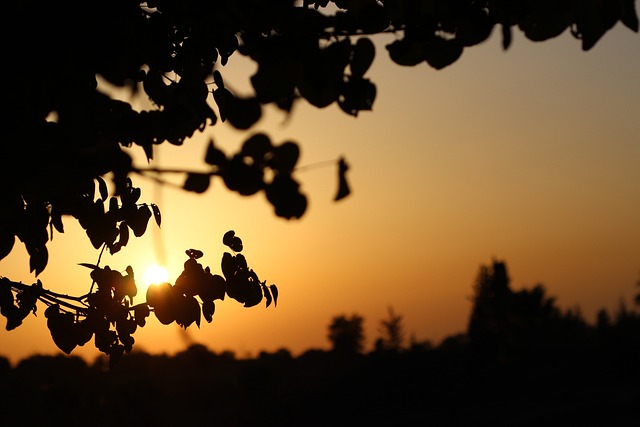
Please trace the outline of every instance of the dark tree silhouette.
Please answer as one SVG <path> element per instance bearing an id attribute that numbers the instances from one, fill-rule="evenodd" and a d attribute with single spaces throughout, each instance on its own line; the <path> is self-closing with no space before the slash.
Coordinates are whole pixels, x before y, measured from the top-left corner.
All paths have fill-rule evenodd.
<path id="1" fill-rule="evenodd" d="M 499 363 L 505 363 L 515 359 L 524 360 L 556 357 L 559 350 L 570 351 L 565 343 L 586 338 L 589 332 L 587 323 L 583 318 L 579 307 L 562 310 L 556 306 L 555 298 L 547 296 L 545 288 L 539 284 L 530 289 L 522 289 L 516 292 L 512 289 L 506 265 L 503 261 L 494 260 L 490 266 L 481 266 L 474 288 L 473 304 L 468 326 L 468 336 L 470 345 L 481 359 Z M 552 348 L 554 353 L 544 353 Z"/>
<path id="2" fill-rule="evenodd" d="M 334 317 L 329 327 L 328 339 L 331 341 L 333 351 L 340 354 L 352 354 L 361 353 L 364 349 L 364 342 L 365 338 L 363 326 L 364 318 L 357 314 L 352 314 L 351 316 L 341 315 Z"/>
<path id="3" fill-rule="evenodd" d="M 380 337 L 376 340 L 375 347 L 379 350 L 384 350 L 399 351 L 403 349 L 405 338 L 405 334 L 402 316 L 395 313 L 395 312 L 390 305 L 388 308 L 388 318 L 381 320 L 379 326 Z"/>
<path id="4" fill-rule="evenodd" d="M 55 233 L 64 233 L 64 220 L 77 220 L 96 249 L 114 254 L 127 245 L 131 232 L 136 238 L 144 234 L 152 216 L 159 227 L 162 218 L 156 205 L 144 202 L 132 178 L 146 174 L 161 180 L 162 173 L 183 173 L 185 191 L 207 192 L 212 179 L 221 179 L 228 189 L 245 196 L 262 192 L 280 218 L 294 219 L 302 217 L 308 204 L 295 176 L 300 147 L 292 141 L 274 143 L 266 134 L 249 132 L 269 103 L 288 113 L 297 102 L 307 102 L 319 109 L 335 103 L 351 117 L 371 109 L 376 97 L 376 85 L 365 76 L 376 54 L 371 37 L 386 32 L 397 36 L 385 49 L 396 64 L 410 66 L 425 62 L 438 70 L 455 62 L 465 49 L 485 41 L 497 26 L 505 49 L 511 45 L 513 31 L 520 31 L 530 40 L 543 42 L 569 29 L 587 51 L 618 21 L 637 33 L 638 23 L 634 0 L 590 1 L 354 0 L 326 1 L 199 0 L 184 2 L 166 0 L 90 2 L 79 6 L 71 2 L 35 1 L 4 4 L 4 15 L 13 24 L 3 26 L 5 83 L 4 141 L 0 152 L 0 260 L 10 254 L 17 238 L 29 252 L 29 269 L 36 277 L 48 266 L 48 243 Z M 29 286 L 2 277 L 0 284 L 2 314 L 7 317 L 7 329 L 14 329 L 40 302 L 47 306 L 46 317 L 55 341 L 66 351 L 94 337 L 99 348 L 106 352 L 131 349 L 131 334 L 146 313 L 145 305 L 133 307 L 127 305 L 135 278 L 129 267 L 125 276 L 99 265 L 89 264 L 93 282 L 85 296 L 65 296 L 49 290 L 39 281 Z M 200 171 L 166 171 L 136 166 L 125 148 L 139 148 L 152 161 L 157 144 L 181 145 L 192 135 L 222 121 L 248 133 L 240 151 L 226 154 L 211 140 Z M 244 55 L 258 65 L 250 80 L 254 93 L 241 96 L 225 85 L 224 68 L 232 55 Z M 178 322 L 187 327 L 200 311 L 208 319 L 214 311 L 203 299 L 196 311 L 192 288 L 160 305 L 145 304 L 158 315 L 163 304 L 190 307 Z M 237 255 L 230 268 L 245 280 L 250 293 L 234 293 L 243 304 L 252 306 L 262 285 Z M 138 111 L 129 103 L 111 97 L 98 83 L 103 80 L 151 102 L 154 108 Z M 339 157 L 336 201 L 349 195 L 346 160 Z M 77 339 L 60 338 L 73 328 L 80 330 Z M 189 263 L 194 266 L 196 252 L 190 252 Z"/>

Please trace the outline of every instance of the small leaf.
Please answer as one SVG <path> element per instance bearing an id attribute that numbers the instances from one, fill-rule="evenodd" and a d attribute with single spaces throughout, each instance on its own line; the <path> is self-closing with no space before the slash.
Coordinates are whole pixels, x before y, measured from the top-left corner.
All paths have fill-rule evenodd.
<path id="1" fill-rule="evenodd" d="M 273 147 L 270 140 L 269 136 L 263 133 L 256 133 L 252 135 L 242 144 L 241 154 L 249 156 L 255 159 L 259 159 L 264 158 L 267 153 L 271 151 Z"/>
<path id="2" fill-rule="evenodd" d="M 424 52 L 424 44 L 425 43 L 406 39 L 396 40 L 386 46 L 386 48 L 392 61 L 399 65 L 406 66 L 413 66 L 419 64 L 425 59 Z"/>
<path id="3" fill-rule="evenodd" d="M 135 237 L 141 237 L 145 232 L 147 228 L 148 222 L 152 215 L 150 208 L 146 205 L 140 205 L 125 218 L 128 226 L 133 230 Z"/>
<path id="4" fill-rule="evenodd" d="M 9 232 L 3 227 L 0 231 L 0 260 L 4 258 L 11 253 L 13 247 L 15 242 L 15 237 L 13 233 Z"/>
<path id="5" fill-rule="evenodd" d="M 215 305 L 214 301 L 208 300 L 204 301 L 203 300 L 202 309 L 202 314 L 205 319 L 208 323 L 211 323 L 213 319 L 213 316 L 215 312 Z"/>
<path id="6" fill-rule="evenodd" d="M 203 256 L 203 252 L 199 250 L 195 249 L 189 249 L 185 251 L 185 252 L 189 258 L 196 259 L 198 259 L 202 257 Z"/>
<path id="7" fill-rule="evenodd" d="M 269 286 L 269 288 L 273 297 L 274 305 L 275 308 L 277 305 L 278 294 L 278 290 L 275 284 L 273 284 Z"/>
<path id="8" fill-rule="evenodd" d="M 218 107 L 219 112 L 221 120 L 225 122 L 228 115 L 233 106 L 235 99 L 234 95 L 227 89 L 223 87 L 219 87 L 218 89 L 214 90 L 213 95 L 214 95 L 214 99 Z"/>
<path id="9" fill-rule="evenodd" d="M 437 37 L 428 43 L 424 52 L 426 62 L 431 66 L 437 70 L 442 69 L 450 65 L 459 59 L 463 52 L 463 47 L 461 43 L 455 39 L 451 40 L 447 40 L 439 37 Z"/>
<path id="10" fill-rule="evenodd" d="M 154 218 L 159 228 L 161 224 L 161 213 L 159 207 L 155 204 L 151 204 L 151 206 L 153 213 Z"/>
<path id="11" fill-rule="evenodd" d="M 635 0 L 621 0 L 621 4 L 620 6 L 621 10 L 620 15 L 620 20 L 626 27 L 635 32 L 639 32 L 639 23 L 637 13 L 635 7 Z"/>
<path id="12" fill-rule="evenodd" d="M 346 179 L 346 173 L 349 168 L 349 166 L 346 162 L 342 156 L 338 163 L 338 172 L 339 188 L 334 200 L 337 201 L 342 199 L 346 197 L 350 194 L 350 189 L 348 183 Z"/>
<path id="13" fill-rule="evenodd" d="M 213 71 L 213 76 L 214 82 L 218 87 L 223 88 L 224 88 L 224 82 L 221 74 L 218 69 Z"/>
<path id="14" fill-rule="evenodd" d="M 264 283 L 261 283 L 261 284 L 266 301 L 266 305 L 265 308 L 268 308 L 272 302 L 273 299 L 270 291 L 268 287 Z"/>
<path id="15" fill-rule="evenodd" d="M 30 272 L 34 272 L 37 277 L 45 268 L 48 262 L 48 251 L 45 245 L 39 245 L 34 247 L 33 247 L 28 250 L 30 257 L 29 262 L 30 268 Z"/>
<path id="16" fill-rule="evenodd" d="M 235 232 L 232 230 L 230 230 L 224 234 L 223 239 L 223 244 L 227 246 L 235 252 L 241 252 L 243 249 L 243 245 L 241 240 L 239 237 L 235 236 Z"/>
<path id="17" fill-rule="evenodd" d="M 83 266 L 89 268 L 93 270 L 99 269 L 100 268 L 96 265 L 87 263 L 80 263 L 77 265 Z"/>
<path id="18" fill-rule="evenodd" d="M 350 68 L 353 76 L 362 77 L 372 64 L 375 57 L 375 47 L 369 38 L 360 38 L 358 40 L 353 48 L 353 55 L 350 64 Z"/>
<path id="19" fill-rule="evenodd" d="M 297 143 L 290 141 L 286 141 L 274 148 L 275 159 L 274 157 L 273 164 L 274 168 L 280 173 L 289 173 L 293 171 L 300 155 L 300 149 Z"/>
<path id="20" fill-rule="evenodd" d="M 229 124 L 230 124 L 237 129 L 246 130 L 255 124 L 262 116 L 262 108 L 260 102 L 254 97 L 238 97 L 228 100 L 232 103 L 227 110 L 227 117 Z"/>
<path id="21" fill-rule="evenodd" d="M 227 159 L 225 154 L 220 150 L 214 146 L 213 140 L 210 140 L 205 156 L 205 162 L 208 164 L 220 167 L 226 163 Z"/>
<path id="22" fill-rule="evenodd" d="M 502 24 L 502 46 L 503 50 L 507 50 L 510 46 L 512 41 L 512 35 L 511 26 L 507 24 Z"/>
<path id="23" fill-rule="evenodd" d="M 210 184 L 210 178 L 209 174 L 195 173 L 189 173 L 183 187 L 185 190 L 190 191 L 197 193 L 204 193 L 208 188 Z"/>
<path id="24" fill-rule="evenodd" d="M 102 177 L 99 176 L 95 178 L 98 182 L 98 186 L 100 197 L 103 201 L 107 200 L 108 196 L 108 191 L 106 183 Z"/>

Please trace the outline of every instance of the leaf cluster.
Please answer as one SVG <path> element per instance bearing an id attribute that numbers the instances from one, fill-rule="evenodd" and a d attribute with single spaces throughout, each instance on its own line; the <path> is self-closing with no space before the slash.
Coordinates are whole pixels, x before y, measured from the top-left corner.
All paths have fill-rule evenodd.
<path id="1" fill-rule="evenodd" d="M 265 299 L 267 307 L 277 305 L 278 290 L 275 284 L 267 286 L 247 264 L 245 257 L 240 253 L 244 247 L 241 240 L 231 229 L 223 236 L 223 242 L 235 253 L 224 252 L 221 265 L 223 275 L 213 274 L 208 266 L 204 267 L 197 261 L 204 253 L 193 248 L 186 251 L 188 258 L 184 264 L 184 269 L 173 285 L 167 282 L 152 285 L 147 289 L 145 302 L 133 304 L 138 292 L 133 269 L 129 266 L 123 272 L 86 263 L 80 265 L 91 269 L 92 289 L 88 294 L 78 297 L 57 294 L 44 288 L 40 281 L 29 286 L 0 277 L 0 313 L 7 319 L 6 330 L 12 330 L 19 326 L 27 315 L 37 311 L 37 301 L 44 303 L 47 307 L 44 313 L 52 339 L 59 349 L 68 355 L 78 346 L 83 346 L 93 338 L 96 349 L 109 356 L 111 363 L 116 363 L 123 354 L 131 351 L 135 342 L 133 335 L 139 327 L 144 327 L 151 313 L 164 325 L 175 323 L 185 329 L 194 324 L 199 328 L 202 316 L 208 323 L 212 323 L 215 310 L 215 300 L 223 301 L 226 295 L 248 307 L 253 307 Z"/>

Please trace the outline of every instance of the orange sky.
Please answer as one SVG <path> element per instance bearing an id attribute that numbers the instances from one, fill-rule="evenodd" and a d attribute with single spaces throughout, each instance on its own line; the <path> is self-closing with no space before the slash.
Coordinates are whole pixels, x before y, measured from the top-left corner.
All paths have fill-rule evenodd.
<path id="1" fill-rule="evenodd" d="M 332 200 L 337 186 L 334 166 L 324 166 L 297 174 L 311 203 L 303 219 L 291 222 L 275 217 L 262 194 L 246 198 L 229 193 L 218 180 L 203 196 L 164 187 L 155 200 L 153 183 L 137 178 L 145 201 L 159 203 L 164 218 L 159 235 L 153 225 L 144 237 L 131 241 L 119 255 L 103 257 L 103 264 L 121 270 L 130 264 L 141 278 L 144 268 L 166 253 L 172 282 L 182 270 L 186 248 L 203 250 L 203 263 L 219 273 L 223 233 L 231 228 L 243 239 L 249 264 L 263 280 L 277 284 L 281 292 L 278 307 L 245 309 L 229 298 L 218 305 L 213 323 L 190 327 L 186 335 L 175 325 L 163 326 L 153 319 L 135 334 L 136 348 L 156 353 L 181 351 L 187 342 L 199 342 L 216 351 L 231 349 L 241 356 L 284 347 L 296 354 L 310 348 L 328 348 L 327 329 L 333 315 L 356 313 L 363 315 L 369 347 L 377 337 L 379 321 L 386 317 L 389 305 L 404 318 L 406 332 L 417 339 L 435 341 L 465 330 L 470 308 L 471 287 L 479 267 L 495 258 L 506 260 L 515 289 L 542 283 L 562 308 L 579 306 L 590 321 L 598 308 L 616 309 L 622 298 L 631 306 L 640 270 L 640 41 L 638 35 L 619 25 L 588 52 L 582 52 L 578 41 L 567 35 L 537 45 L 517 36 L 508 52 L 501 51 L 499 37 L 465 51 L 460 61 L 438 72 L 425 65 L 405 69 L 390 63 L 383 46 L 390 39 L 378 39 L 378 56 L 368 75 L 379 86 L 374 110 L 353 118 L 332 107 L 320 110 L 301 104 L 286 125 L 282 114 L 272 110 L 253 130 L 267 132 L 275 144 L 290 139 L 302 144 L 301 166 L 345 156 L 351 166 L 349 174 L 353 195 L 335 204 Z M 50 263 L 40 278 L 48 289 L 71 294 L 86 293 L 90 285 L 89 271 L 77 263 L 96 262 L 98 255 L 75 222 L 65 221 L 66 233 L 56 235 L 50 246 Z M 163 146 L 158 156 L 159 166 L 199 168 L 209 136 L 229 152 L 240 145 L 247 135 L 218 125 L 179 148 Z M 15 361 L 30 354 L 58 352 L 49 335 L 41 306 L 37 317 L 29 316 L 18 330 L 0 332 L 0 352 Z M 22 244 L 15 244 L 14 253 L 0 262 L 0 275 L 32 284 Z M 224 79 L 241 89 L 251 69 L 240 63 Z M 98 354 L 91 342 L 73 353 L 92 357 Z"/>

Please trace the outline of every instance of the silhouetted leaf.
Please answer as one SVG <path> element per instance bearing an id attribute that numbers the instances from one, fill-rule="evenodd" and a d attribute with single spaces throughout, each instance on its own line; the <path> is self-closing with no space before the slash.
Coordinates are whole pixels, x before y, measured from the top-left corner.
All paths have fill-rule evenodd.
<path id="1" fill-rule="evenodd" d="M 253 126 L 262 116 L 262 108 L 258 100 L 253 97 L 236 97 L 230 102 L 230 106 L 227 111 L 227 122 L 237 129 L 246 130 Z"/>
<path id="2" fill-rule="evenodd" d="M 98 187 L 100 198 L 104 201 L 106 201 L 108 197 L 108 191 L 106 183 L 102 177 L 98 176 L 96 179 L 98 183 Z"/>
<path id="3" fill-rule="evenodd" d="M 351 45 L 347 38 L 342 41 L 333 43 L 327 47 L 314 52 L 309 52 L 303 63 L 303 70 L 297 84 L 300 94 L 310 103 L 319 108 L 323 108 L 329 105 L 338 99 L 339 94 L 343 79 L 344 74 L 344 70 L 348 63 L 351 52 Z"/>
<path id="4" fill-rule="evenodd" d="M 268 308 L 272 302 L 273 299 L 270 291 L 268 287 L 263 283 L 261 283 L 261 285 L 264 295 L 266 302 L 265 308 Z"/>
<path id="5" fill-rule="evenodd" d="M 58 214 L 52 207 L 51 219 L 51 223 L 56 230 L 61 233 L 64 233 L 64 226 L 62 220 L 62 215 Z"/>
<path id="6" fill-rule="evenodd" d="M 229 247 L 235 252 L 241 252 L 243 248 L 242 242 L 240 238 L 235 235 L 235 230 L 229 230 L 224 234 L 223 239 L 223 244 Z"/>
<path id="7" fill-rule="evenodd" d="M 77 265 L 83 266 L 89 268 L 93 270 L 99 269 L 100 268 L 96 265 L 87 263 L 80 263 Z"/>
<path id="8" fill-rule="evenodd" d="M 479 7 L 473 7 L 466 10 L 462 11 L 455 32 L 455 38 L 465 47 L 476 45 L 486 41 L 490 36 L 495 24 L 495 20 L 486 9 Z"/>
<path id="9" fill-rule="evenodd" d="M 76 330 L 75 334 L 76 338 L 76 344 L 79 346 L 83 346 L 90 341 L 93 336 L 93 332 L 92 327 L 89 321 L 85 319 L 85 320 L 77 322 L 75 325 Z"/>
<path id="10" fill-rule="evenodd" d="M 269 202 L 274 206 L 276 215 L 287 219 L 300 218 L 304 213 L 307 207 L 307 203 L 306 196 L 299 192 L 299 184 L 289 175 L 277 174 L 272 181 L 266 188 L 266 195 Z"/>
<path id="11" fill-rule="evenodd" d="M 372 64 L 375 57 L 375 47 L 369 38 L 363 37 L 364 38 L 359 38 L 353 48 L 352 57 L 350 63 L 351 74 L 356 77 L 362 77 Z"/>
<path id="12" fill-rule="evenodd" d="M 225 87 L 223 79 L 221 74 L 219 70 L 215 70 L 213 71 L 213 75 L 214 83 L 215 83 L 217 87 L 223 88 Z"/>
<path id="13" fill-rule="evenodd" d="M 425 60 L 425 55 L 424 51 L 425 47 L 425 43 L 423 42 L 412 41 L 407 39 L 400 39 L 402 40 L 397 40 L 385 46 L 388 51 L 390 58 L 397 64 L 405 66 L 414 66 Z"/>
<path id="14" fill-rule="evenodd" d="M 463 51 L 463 47 L 461 43 L 455 39 L 451 40 L 448 40 L 437 37 L 427 43 L 424 55 L 426 62 L 434 68 L 438 70 L 445 68 L 455 62 L 461 55 Z"/>
<path id="15" fill-rule="evenodd" d="M 211 323 L 213 319 L 213 315 L 215 314 L 215 305 L 214 301 L 210 300 L 204 300 L 202 306 L 202 312 L 203 316 L 208 323 Z"/>
<path id="16" fill-rule="evenodd" d="M 575 7 L 573 2 L 563 1 L 544 1 L 533 5 L 530 11 L 518 25 L 528 39 L 534 41 L 542 41 L 557 37 L 567 29 L 572 23 L 574 19 Z"/>
<path id="17" fill-rule="evenodd" d="M 300 150 L 298 144 L 288 141 L 286 141 L 274 148 L 273 153 L 273 157 L 268 165 L 275 169 L 281 174 L 288 174 L 293 171 L 300 155 Z"/>
<path id="18" fill-rule="evenodd" d="M 202 284 L 202 286 L 199 290 L 198 294 L 202 301 L 210 300 L 213 301 L 217 299 L 224 300 L 226 289 L 226 283 L 225 279 L 221 276 L 217 274 L 213 275 L 207 271 L 206 278 Z"/>
<path id="19" fill-rule="evenodd" d="M 237 192 L 244 196 L 252 195 L 263 189 L 264 185 L 263 176 L 263 169 L 261 165 L 250 162 L 246 162 L 243 156 L 239 155 L 235 155 L 227 165 L 222 176 L 225 184 L 229 189 Z"/>
<path id="20" fill-rule="evenodd" d="M 275 306 L 277 306 L 278 294 L 278 290 L 275 284 L 273 284 L 269 286 L 269 288 L 273 297 L 274 305 Z"/>
<path id="21" fill-rule="evenodd" d="M 138 326 L 144 327 L 146 323 L 146 318 L 150 315 L 150 311 L 149 307 L 146 303 L 136 304 L 133 308 L 134 310 L 134 318 Z"/>
<path id="22" fill-rule="evenodd" d="M 349 167 L 344 158 L 340 157 L 338 164 L 338 177 L 339 185 L 337 193 L 334 200 L 337 201 L 342 199 L 346 197 L 350 194 L 350 189 L 346 177 L 346 172 L 348 171 Z"/>
<path id="23" fill-rule="evenodd" d="M 230 111 L 233 107 L 235 100 L 234 95 L 227 89 L 223 87 L 218 87 L 213 93 L 216 104 L 217 104 L 221 120 L 224 122 L 227 118 Z"/>
<path id="24" fill-rule="evenodd" d="M 635 6 L 636 0 L 620 0 L 620 19 L 623 24 L 630 29 L 635 32 L 639 32 L 639 22 Z"/>
<path id="25" fill-rule="evenodd" d="M 341 95 L 338 101 L 340 108 L 345 112 L 355 117 L 358 115 L 359 111 L 367 110 L 371 110 L 376 97 L 376 86 L 367 79 L 351 77 L 344 83 Z"/>
<path id="26" fill-rule="evenodd" d="M 6 306 L 13 305 L 14 301 L 11 282 L 9 279 L 2 277 L 0 280 L 0 311 L 2 311 Z"/>
<path id="27" fill-rule="evenodd" d="M 159 207 L 155 204 L 151 204 L 151 206 L 153 213 L 154 218 L 157 225 L 159 228 L 161 225 L 161 213 Z"/>
<path id="28" fill-rule="evenodd" d="M 183 186 L 185 190 L 194 192 L 199 193 L 204 193 L 208 188 L 210 184 L 210 175 L 201 173 L 188 173 L 187 177 Z"/>
<path id="29" fill-rule="evenodd" d="M 511 26 L 506 24 L 502 24 L 501 28 L 502 30 L 502 46 L 504 50 L 506 50 L 510 47 L 512 40 L 512 35 Z"/>
<path id="30" fill-rule="evenodd" d="M 175 319 L 176 323 L 185 329 L 195 322 L 198 327 L 200 326 L 201 310 L 198 301 L 192 296 L 184 296 L 184 295 L 175 298 L 172 303 L 176 305 L 175 314 Z"/>
<path id="31" fill-rule="evenodd" d="M 254 89 L 259 102 L 266 103 L 275 102 L 281 99 L 288 99 L 294 94 L 295 84 L 299 77 L 301 69 L 300 63 L 295 59 L 287 57 L 282 57 L 278 58 L 271 58 L 268 60 L 263 60 L 258 63 L 258 68 L 255 74 L 251 76 L 250 80 Z"/>
<path id="32" fill-rule="evenodd" d="M 189 258 L 194 259 L 198 259 L 202 257 L 204 255 L 202 251 L 195 249 L 189 249 L 185 251 L 185 252 Z"/>
<path id="33" fill-rule="evenodd" d="M 205 159 L 205 163 L 216 166 L 220 166 L 224 165 L 227 161 L 226 155 L 222 151 L 215 147 L 211 139 L 208 145 L 204 161 Z"/>
<path id="34" fill-rule="evenodd" d="M 76 331 L 74 321 L 74 317 L 72 313 L 62 313 L 56 310 L 50 310 L 48 316 L 45 313 L 47 320 L 47 324 L 53 340 L 57 347 L 66 354 L 70 354 L 77 345 L 77 339 L 75 335 Z"/>
<path id="35" fill-rule="evenodd" d="M 40 245 L 29 248 L 28 246 L 28 251 L 30 256 L 29 261 L 30 268 L 30 272 L 34 272 L 35 276 L 38 276 L 45 268 L 48 262 L 48 251 L 45 245 Z"/>
<path id="36" fill-rule="evenodd" d="M 0 229 L 0 260 L 5 258 L 6 256 L 10 254 L 15 242 L 15 238 L 14 234 L 10 232 L 4 227 Z"/>
<path id="37" fill-rule="evenodd" d="M 152 215 L 150 208 L 146 205 L 139 205 L 136 209 L 126 213 L 125 219 L 127 224 L 133 231 L 135 236 L 138 237 L 142 236 L 145 232 L 148 224 L 148 222 Z"/>
<path id="38" fill-rule="evenodd" d="M 263 159 L 273 148 L 270 138 L 266 134 L 262 133 L 255 133 L 248 138 L 242 145 L 241 154 L 244 155 L 249 156 L 255 159 Z"/>

